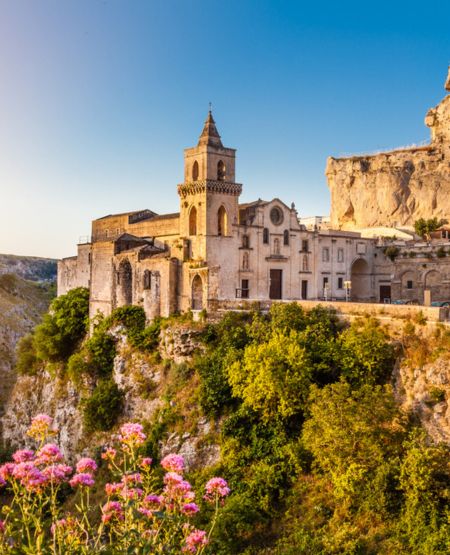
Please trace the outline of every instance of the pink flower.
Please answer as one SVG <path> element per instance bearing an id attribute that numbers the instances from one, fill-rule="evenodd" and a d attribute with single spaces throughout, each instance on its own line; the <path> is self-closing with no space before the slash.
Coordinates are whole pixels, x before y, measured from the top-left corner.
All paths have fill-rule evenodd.
<path id="1" fill-rule="evenodd" d="M 4 479 L 0 477 L 0 487 L 2 487 L 6 485 L 7 483 Z"/>
<path id="2" fill-rule="evenodd" d="M 42 473 L 46 478 L 50 482 L 57 483 L 61 483 L 67 480 L 68 476 L 72 473 L 72 467 L 65 465 L 58 464 L 56 465 L 48 466 L 43 469 Z"/>
<path id="3" fill-rule="evenodd" d="M 22 485 L 31 491 L 40 490 L 44 486 L 46 482 L 46 478 L 36 466 L 31 462 L 23 462 L 16 465 L 12 473 L 13 477 L 20 481 Z"/>
<path id="4" fill-rule="evenodd" d="M 5 522 L 2 520 L 0 520 L 0 534 L 4 534 L 5 530 Z"/>
<path id="5" fill-rule="evenodd" d="M 134 500 L 142 498 L 144 493 L 142 489 L 138 488 L 132 488 L 128 489 L 123 489 L 122 492 L 122 498 L 130 500 Z"/>
<path id="6" fill-rule="evenodd" d="M 107 483 L 105 486 L 105 491 L 108 496 L 111 496 L 116 494 L 122 491 L 123 485 L 122 483 Z"/>
<path id="7" fill-rule="evenodd" d="M 3 480 L 7 480 L 12 476 L 16 465 L 13 463 L 4 463 L 0 468 L 0 476 Z"/>
<path id="8" fill-rule="evenodd" d="M 181 476 L 173 472 L 169 472 L 164 476 L 164 480 L 165 484 L 164 493 L 165 497 L 169 500 L 179 500 L 187 502 L 191 501 L 195 498 L 195 494 L 192 490 L 190 483 L 185 480 L 183 480 Z"/>
<path id="9" fill-rule="evenodd" d="M 161 462 L 161 466 L 167 471 L 182 473 L 184 469 L 184 460 L 182 456 L 175 454 L 170 454 L 163 458 Z"/>
<path id="10" fill-rule="evenodd" d="M 140 473 L 133 473 L 135 474 L 124 475 L 121 480 L 124 485 L 134 485 L 141 484 L 142 482 L 142 477 Z"/>
<path id="11" fill-rule="evenodd" d="M 208 543 L 208 539 L 205 531 L 201 530 L 195 529 L 186 537 L 186 545 L 184 551 L 187 552 L 196 553 L 200 547 L 206 546 Z"/>
<path id="12" fill-rule="evenodd" d="M 76 466 L 76 471 L 79 473 L 87 473 L 94 474 L 97 469 L 97 465 L 95 461 L 93 459 L 85 457 L 85 458 L 80 459 Z"/>
<path id="13" fill-rule="evenodd" d="M 141 468 L 145 469 L 151 466 L 152 462 L 153 462 L 152 458 L 148 457 L 144 457 L 141 461 L 139 465 Z"/>
<path id="14" fill-rule="evenodd" d="M 27 432 L 27 435 L 41 441 L 44 440 L 45 436 L 50 433 L 55 433 L 50 431 L 53 420 L 51 417 L 45 414 L 39 414 L 33 418 L 30 427 Z"/>
<path id="15" fill-rule="evenodd" d="M 122 520 L 124 519 L 123 509 L 120 503 L 116 501 L 108 501 L 102 508 L 102 522 L 106 523 L 113 519 Z"/>
<path id="16" fill-rule="evenodd" d="M 73 476 L 69 483 L 74 488 L 78 486 L 85 487 L 92 487 L 94 484 L 94 480 L 91 474 L 85 473 L 78 473 Z"/>
<path id="17" fill-rule="evenodd" d="M 52 535 L 54 536 L 57 531 L 58 528 L 64 528 L 67 524 L 68 523 L 66 519 L 63 518 L 63 519 L 58 520 L 54 523 L 51 526 L 50 530 Z"/>
<path id="18" fill-rule="evenodd" d="M 141 445 L 145 442 L 146 436 L 143 432 L 143 426 L 137 423 L 126 423 L 121 427 L 120 431 L 121 433 L 119 437 L 120 441 L 126 445 L 136 447 Z"/>
<path id="19" fill-rule="evenodd" d="M 222 478 L 218 477 L 214 477 L 208 481 L 205 487 L 206 493 L 204 497 L 207 501 L 215 501 L 216 497 L 223 498 L 227 496 L 230 492 L 227 482 Z"/>
<path id="20" fill-rule="evenodd" d="M 162 496 L 154 495 L 149 495 L 144 498 L 144 501 L 145 505 L 156 510 L 159 510 L 163 501 L 163 500 Z"/>
<path id="21" fill-rule="evenodd" d="M 48 443 L 43 446 L 36 454 L 36 464 L 45 464 L 56 463 L 62 461 L 63 457 L 57 445 L 52 443 Z"/>
<path id="22" fill-rule="evenodd" d="M 178 484 L 182 482 L 184 478 L 180 475 L 174 472 L 169 472 L 165 474 L 164 479 L 164 483 L 168 485 Z"/>
<path id="23" fill-rule="evenodd" d="M 25 450 L 17 450 L 12 456 L 14 462 L 19 463 L 23 462 L 32 461 L 34 457 L 34 452 L 31 450 L 23 449 Z"/>
<path id="24" fill-rule="evenodd" d="M 195 503 L 187 503 L 182 506 L 181 511 L 184 515 L 191 516 L 199 512 L 199 508 L 197 504 Z"/>

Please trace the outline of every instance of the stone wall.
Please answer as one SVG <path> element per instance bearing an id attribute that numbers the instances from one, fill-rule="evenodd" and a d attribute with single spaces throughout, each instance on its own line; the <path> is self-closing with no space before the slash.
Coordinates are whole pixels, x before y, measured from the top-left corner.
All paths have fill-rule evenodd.
<path id="1" fill-rule="evenodd" d="M 412 226 L 418 218 L 448 218 L 450 211 L 450 94 L 435 108 L 430 110 L 424 121 L 431 131 L 431 142 L 428 146 L 395 150 L 372 155 L 343 158 L 328 158 L 326 173 L 331 194 L 331 226 L 335 228 L 350 229 L 377 226 L 394 226 L 403 225 Z"/>

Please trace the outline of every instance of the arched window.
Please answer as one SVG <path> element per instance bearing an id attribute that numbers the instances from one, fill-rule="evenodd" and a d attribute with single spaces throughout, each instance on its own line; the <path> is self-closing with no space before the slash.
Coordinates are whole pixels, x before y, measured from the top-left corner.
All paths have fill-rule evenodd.
<path id="1" fill-rule="evenodd" d="M 242 269 L 244 270 L 248 270 L 249 268 L 249 256 L 248 252 L 244 252 L 243 256 Z"/>
<path id="2" fill-rule="evenodd" d="M 280 242 L 278 238 L 275 238 L 274 241 L 274 253 L 275 255 L 279 255 L 280 253 Z"/>
<path id="3" fill-rule="evenodd" d="M 194 205 L 191 209 L 189 216 L 189 235 L 196 235 L 197 233 L 197 210 L 195 206 Z"/>
<path id="4" fill-rule="evenodd" d="M 308 271 L 308 255 L 304 254 L 302 258 L 302 271 Z"/>
<path id="5" fill-rule="evenodd" d="M 226 171 L 225 165 L 223 161 L 221 160 L 220 160 L 217 165 L 217 180 L 222 181 L 225 179 Z"/>
<path id="6" fill-rule="evenodd" d="M 250 244 L 249 236 L 247 235 L 243 235 L 242 240 L 242 247 L 245 248 L 249 248 Z"/>
<path id="7" fill-rule="evenodd" d="M 269 230 L 268 228 L 264 228 L 263 231 L 263 242 L 264 244 L 268 244 L 269 242 Z"/>
<path id="8" fill-rule="evenodd" d="M 192 179 L 193 181 L 197 181 L 198 180 L 199 172 L 199 166 L 197 161 L 194 161 L 194 163 L 192 169 Z"/>
<path id="9" fill-rule="evenodd" d="M 218 235 L 226 236 L 227 234 L 227 214 L 225 208 L 221 206 L 218 211 Z"/>
<path id="10" fill-rule="evenodd" d="M 283 244 L 285 245 L 289 245 L 289 232 L 288 230 L 284 230 L 283 237 Z"/>
<path id="11" fill-rule="evenodd" d="M 143 276 L 143 288 L 144 290 L 148 290 L 151 289 L 151 273 L 149 270 L 145 270 Z"/>

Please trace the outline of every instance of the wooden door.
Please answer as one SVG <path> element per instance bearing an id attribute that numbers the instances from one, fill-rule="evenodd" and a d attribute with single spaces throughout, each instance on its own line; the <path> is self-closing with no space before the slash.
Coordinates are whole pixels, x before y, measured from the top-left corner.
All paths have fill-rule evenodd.
<path id="1" fill-rule="evenodd" d="M 389 285 L 380 285 L 380 302 L 390 302 L 391 300 L 391 286 Z"/>
<path id="2" fill-rule="evenodd" d="M 272 269 L 270 271 L 270 278 L 269 299 L 282 299 L 282 270 Z"/>
<path id="3" fill-rule="evenodd" d="M 306 280 L 302 280 L 301 285 L 301 299 L 306 300 L 308 297 L 307 298 L 308 281 Z"/>

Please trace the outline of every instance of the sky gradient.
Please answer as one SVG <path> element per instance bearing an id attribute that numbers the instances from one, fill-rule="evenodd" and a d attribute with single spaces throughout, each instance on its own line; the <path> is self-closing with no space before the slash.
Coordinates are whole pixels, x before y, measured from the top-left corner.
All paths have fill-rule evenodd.
<path id="1" fill-rule="evenodd" d="M 224 146 L 237 148 L 237 181 L 243 184 L 242 202 L 277 196 L 289 204 L 294 201 L 301 216 L 329 213 L 329 197 L 324 171 L 327 157 L 385 149 L 428 141 L 429 133 L 422 121 L 427 111 L 445 96 L 443 87 L 450 58 L 450 2 L 381 1 L 375 2 L 350 1 L 330 2 L 218 0 L 0 0 L 0 253 L 57 257 L 74 255 L 79 237 L 89 235 L 91 220 L 110 213 L 148 208 L 158 213 L 178 211 L 176 187 L 183 177 L 183 148 L 196 145 L 210 102 Z"/>

